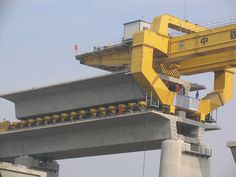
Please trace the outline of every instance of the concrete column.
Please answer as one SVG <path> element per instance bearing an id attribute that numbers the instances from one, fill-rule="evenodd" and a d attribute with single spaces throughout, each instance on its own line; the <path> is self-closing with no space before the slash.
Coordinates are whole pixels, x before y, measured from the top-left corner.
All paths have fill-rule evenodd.
<path id="1" fill-rule="evenodd" d="M 232 142 L 228 142 L 227 145 L 230 149 L 231 148 L 232 153 L 234 158 L 235 164 L 236 162 L 236 141 Z"/>
<path id="2" fill-rule="evenodd" d="M 20 157 L 19 157 L 15 159 L 15 164 L 17 165 L 21 165 L 25 166 L 30 169 L 38 170 L 40 171 L 47 172 L 47 177 L 59 177 L 59 166 L 57 162 L 55 161 L 51 161 L 46 159 L 42 160 L 36 159 L 30 156 L 25 155 Z"/>
<path id="3" fill-rule="evenodd" d="M 167 140 L 162 142 L 162 149 L 160 165 L 160 173 L 159 177 L 210 177 L 210 163 L 211 151 L 208 147 L 200 145 L 192 145 L 188 143 L 185 143 L 181 140 Z"/>

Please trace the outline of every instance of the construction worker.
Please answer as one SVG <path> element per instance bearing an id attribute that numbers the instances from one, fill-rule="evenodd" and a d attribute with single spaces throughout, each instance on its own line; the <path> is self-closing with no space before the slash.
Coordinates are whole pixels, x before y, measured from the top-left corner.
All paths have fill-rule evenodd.
<path id="1" fill-rule="evenodd" d="M 177 84 L 175 86 L 175 92 L 178 94 L 180 91 L 180 86 L 181 85 Z"/>
<path id="2" fill-rule="evenodd" d="M 196 99 L 200 98 L 199 97 L 199 91 L 197 89 L 196 95 Z"/>

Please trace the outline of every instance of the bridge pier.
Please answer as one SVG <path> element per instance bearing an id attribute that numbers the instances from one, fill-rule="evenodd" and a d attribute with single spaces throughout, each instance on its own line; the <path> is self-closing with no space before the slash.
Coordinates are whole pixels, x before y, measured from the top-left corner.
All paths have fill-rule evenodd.
<path id="1" fill-rule="evenodd" d="M 45 159 L 40 160 L 27 155 L 23 155 L 25 156 L 21 156 L 15 159 L 15 164 L 17 165 L 21 165 L 25 166 L 30 169 L 42 171 L 47 173 L 47 177 L 59 177 L 59 165 L 55 160 L 51 160 Z"/>
<path id="2" fill-rule="evenodd" d="M 210 159 L 212 152 L 209 148 L 203 145 L 199 145 L 186 143 L 182 140 L 166 140 L 162 142 L 162 147 L 160 166 L 160 172 L 159 177 L 190 177 L 188 176 L 195 177 L 210 177 Z"/>
<path id="3" fill-rule="evenodd" d="M 228 142 L 227 145 L 231 150 L 232 152 L 232 154 L 234 158 L 235 164 L 236 162 L 236 141 L 231 141 L 233 142 Z"/>

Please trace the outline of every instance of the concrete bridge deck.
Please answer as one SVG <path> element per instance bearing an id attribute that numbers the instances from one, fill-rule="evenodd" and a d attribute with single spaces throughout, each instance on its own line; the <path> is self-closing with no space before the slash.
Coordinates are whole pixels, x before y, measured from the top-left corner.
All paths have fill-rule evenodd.
<path id="1" fill-rule="evenodd" d="M 162 141 L 168 139 L 179 139 L 180 136 L 186 141 L 192 141 L 195 143 L 200 143 L 201 139 L 201 130 L 203 131 L 214 130 L 218 128 L 215 124 L 205 124 L 171 115 L 166 114 L 153 110 L 149 110 L 144 112 L 139 112 L 110 117 L 85 120 L 30 128 L 25 128 L 17 130 L 13 130 L 0 134 L 0 161 L 5 161 L 12 162 L 17 157 L 24 155 L 29 155 L 38 158 L 42 158 L 55 160 L 80 157 L 109 154 L 131 152 L 144 150 L 145 145 L 145 141 L 147 150 L 160 149 Z M 182 132 L 183 129 L 180 127 L 184 127 L 184 131 Z"/>

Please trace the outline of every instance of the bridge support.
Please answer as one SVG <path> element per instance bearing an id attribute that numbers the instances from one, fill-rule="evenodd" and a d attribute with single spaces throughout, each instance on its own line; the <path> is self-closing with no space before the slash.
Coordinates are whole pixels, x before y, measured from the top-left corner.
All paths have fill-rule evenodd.
<path id="1" fill-rule="evenodd" d="M 18 165 L 22 165 L 27 167 L 27 168 L 36 170 L 43 171 L 47 173 L 47 177 L 59 177 L 59 166 L 57 162 L 53 160 L 44 159 L 42 160 L 36 159 L 30 156 L 24 155 L 25 156 L 21 156 L 15 159 L 15 164 Z"/>
<path id="2" fill-rule="evenodd" d="M 230 149 L 231 148 L 232 153 L 234 158 L 235 164 L 236 162 L 236 141 L 231 141 L 233 142 L 228 142 L 227 145 Z"/>
<path id="3" fill-rule="evenodd" d="M 160 167 L 160 173 L 159 177 L 190 177 L 188 176 L 195 177 L 210 177 L 210 159 L 212 152 L 208 147 L 202 145 L 198 145 L 186 143 L 181 140 L 167 140 L 162 142 L 162 149 Z"/>

